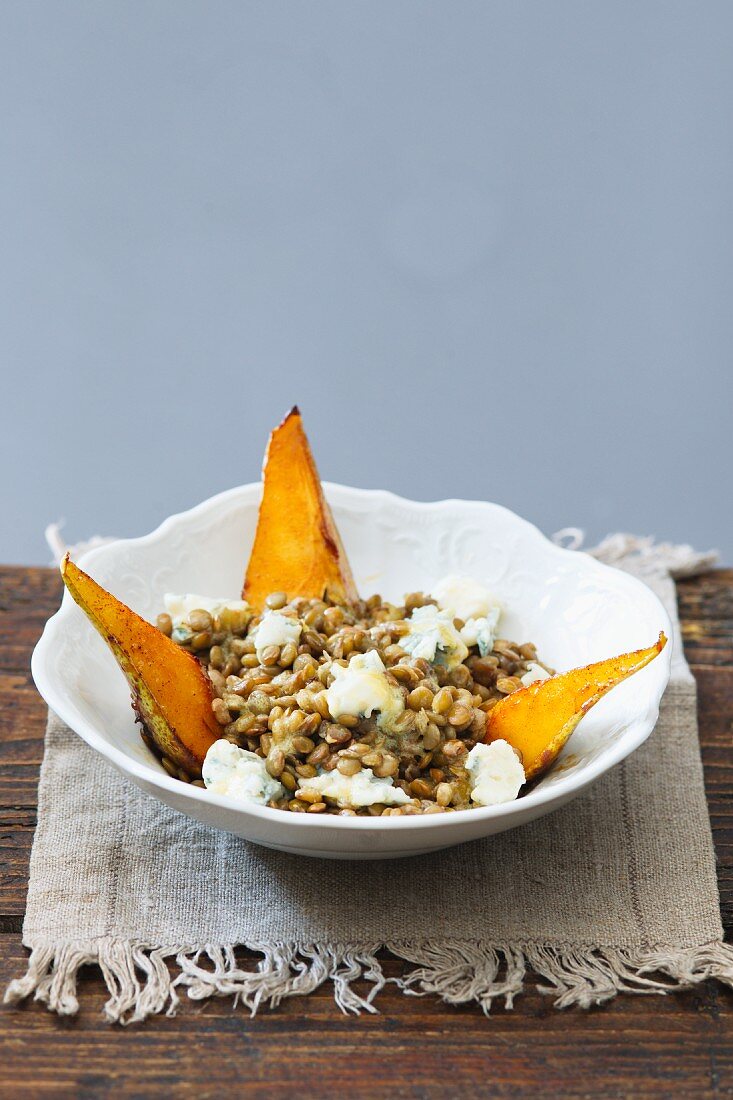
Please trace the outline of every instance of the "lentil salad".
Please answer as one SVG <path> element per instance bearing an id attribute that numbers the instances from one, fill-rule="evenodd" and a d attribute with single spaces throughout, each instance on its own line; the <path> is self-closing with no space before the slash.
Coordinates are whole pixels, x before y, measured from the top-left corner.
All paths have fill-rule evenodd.
<path id="1" fill-rule="evenodd" d="M 504 741 L 483 745 L 488 714 L 503 697 L 553 672 L 538 661 L 535 645 L 495 637 L 500 611 L 495 602 L 487 615 L 471 618 L 455 592 L 477 591 L 476 583 L 464 578 L 447 578 L 443 588 L 451 601 L 418 591 L 407 595 L 400 606 L 373 595 L 370 599 L 338 603 L 322 599 L 289 599 L 284 592 L 271 593 L 260 615 L 243 602 L 208 601 L 194 597 L 166 597 L 167 611 L 157 617 L 158 629 L 197 657 L 213 685 L 212 709 L 222 736 L 209 750 L 201 779 L 193 779 L 160 752 L 144 728 L 141 735 L 171 777 L 288 812 L 382 816 L 451 812 L 516 798 L 525 778 L 519 757 Z M 492 767 L 480 775 L 481 753 L 492 756 Z"/>

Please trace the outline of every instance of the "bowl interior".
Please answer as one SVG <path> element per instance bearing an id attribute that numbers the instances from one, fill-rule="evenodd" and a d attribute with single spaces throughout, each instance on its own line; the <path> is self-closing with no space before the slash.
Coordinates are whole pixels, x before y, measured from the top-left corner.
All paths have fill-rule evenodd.
<path id="1" fill-rule="evenodd" d="M 659 601 L 642 582 L 582 554 L 554 547 L 535 527 L 500 506 L 481 502 L 452 501 L 424 504 L 406 501 L 384 492 L 325 485 L 361 594 L 378 593 L 397 600 L 410 590 L 426 589 L 448 572 L 465 572 L 487 583 L 502 600 L 505 610 L 500 635 L 537 645 L 541 658 L 560 671 L 653 643 L 661 629 L 670 634 L 670 623 Z M 161 609 L 166 591 L 237 597 L 253 538 L 261 487 L 254 483 L 224 493 L 183 514 L 172 517 L 148 537 L 117 542 L 90 552 L 79 561 L 97 580 L 142 615 L 152 619 Z M 66 593 L 60 612 L 49 622 L 34 659 L 34 674 L 42 694 L 61 717 L 104 754 L 164 789 L 172 783 L 141 743 L 132 715 L 127 686 L 104 642 Z M 633 750 L 651 732 L 670 667 L 670 645 L 657 660 L 607 696 L 585 717 L 555 768 L 525 797 L 534 800 L 580 787 Z M 488 815 L 512 812 L 511 805 L 467 812 Z M 325 818 L 320 823 L 353 824 L 370 819 Z M 191 788 L 191 797 L 211 797 Z"/>

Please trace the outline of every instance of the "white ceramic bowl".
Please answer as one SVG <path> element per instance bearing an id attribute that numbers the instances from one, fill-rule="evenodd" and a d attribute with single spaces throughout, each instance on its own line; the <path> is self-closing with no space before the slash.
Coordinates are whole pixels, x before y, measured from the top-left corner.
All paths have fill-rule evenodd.
<path id="1" fill-rule="evenodd" d="M 554 769 L 525 796 L 509 804 L 438 815 L 381 818 L 295 815 L 255 805 L 243 805 L 169 778 L 142 743 L 131 710 L 129 688 L 104 642 L 66 592 L 59 612 L 50 619 L 32 657 L 33 679 L 47 703 L 82 738 L 144 791 L 192 818 L 269 847 L 325 858 L 376 859 L 423 853 L 517 827 L 566 803 L 639 746 L 652 732 L 670 670 L 671 644 L 647 667 L 614 690 L 586 715 Z M 645 584 L 586 555 L 556 547 L 533 526 L 498 504 L 454 500 L 426 504 L 408 501 L 386 492 L 324 485 L 362 594 L 377 592 L 396 601 L 408 591 L 427 589 L 447 572 L 467 573 L 487 583 L 505 603 L 502 636 L 535 643 L 546 662 L 560 671 L 654 643 L 661 629 L 672 637 L 668 615 Z M 251 484 L 217 495 L 187 512 L 168 518 L 155 532 L 141 538 L 118 541 L 86 553 L 79 562 L 94 578 L 141 614 L 151 619 L 161 610 L 165 591 L 237 596 L 254 534 L 261 485 Z"/>

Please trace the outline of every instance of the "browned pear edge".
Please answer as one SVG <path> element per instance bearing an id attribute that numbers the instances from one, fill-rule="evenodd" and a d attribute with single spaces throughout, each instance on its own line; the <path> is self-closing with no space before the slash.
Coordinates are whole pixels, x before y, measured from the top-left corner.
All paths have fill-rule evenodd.
<path id="1" fill-rule="evenodd" d="M 161 753 L 191 777 L 198 779 L 207 749 L 221 736 L 221 729 L 212 712 L 213 690 L 211 683 L 196 658 L 182 648 L 106 590 L 76 565 L 67 554 L 61 563 L 60 571 L 67 590 L 107 643 L 130 686 L 134 711 Z M 131 636 L 123 641 L 111 618 L 116 615 Z M 140 667 L 146 664 L 156 675 L 158 683 L 151 686 Z M 170 696 L 164 702 L 161 696 L 166 693 Z M 104 609 L 110 613 L 106 622 Z"/>
<path id="2" fill-rule="evenodd" d="M 511 735 L 501 728 L 503 718 L 508 712 L 514 720 L 521 717 L 521 712 L 536 703 L 537 697 L 555 689 L 559 680 L 582 673 L 588 674 L 588 690 L 595 688 L 592 695 L 583 701 L 573 715 L 549 737 L 535 765 L 526 768 L 526 782 L 535 781 L 549 769 L 585 714 L 612 689 L 645 667 L 661 653 L 669 640 L 661 630 L 658 639 L 652 646 L 567 671 L 533 683 L 508 695 L 496 705 L 490 713 L 484 740 L 488 743 L 494 740 L 505 739 L 511 743 Z M 624 659 L 631 661 L 638 656 L 638 662 L 621 673 L 608 673 L 605 679 L 594 685 L 592 679 L 593 671 L 602 669 Z M 577 686 L 569 685 L 568 695 L 579 695 Z"/>

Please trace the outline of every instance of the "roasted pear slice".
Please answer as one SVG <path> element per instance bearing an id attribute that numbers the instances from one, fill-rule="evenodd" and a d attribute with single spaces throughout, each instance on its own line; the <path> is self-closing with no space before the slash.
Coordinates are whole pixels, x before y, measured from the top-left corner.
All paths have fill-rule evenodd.
<path id="1" fill-rule="evenodd" d="M 667 637 L 661 632 L 657 643 L 650 647 L 598 662 L 533 683 L 506 696 L 489 713 L 485 742 L 504 739 L 520 752 L 527 780 L 537 779 L 549 768 L 585 714 L 611 689 L 650 663 L 666 645 Z"/>
<path id="2" fill-rule="evenodd" d="M 221 736 L 221 729 L 212 712 L 212 685 L 197 660 L 99 585 L 70 560 L 67 554 L 61 566 L 61 573 L 68 591 L 109 645 L 132 690 L 133 708 L 162 754 L 195 778 L 200 776 L 205 755 L 211 744 Z"/>
<path id="3" fill-rule="evenodd" d="M 358 598 L 350 566 L 329 507 L 324 497 L 317 469 L 303 426 L 299 410 L 295 406 L 270 436 L 263 469 L 264 486 L 254 543 L 246 573 L 242 596 L 254 609 L 261 610 L 268 595 L 276 591 L 286 592 L 289 597 L 328 598 L 336 602 L 352 601 Z"/>

